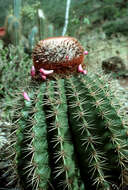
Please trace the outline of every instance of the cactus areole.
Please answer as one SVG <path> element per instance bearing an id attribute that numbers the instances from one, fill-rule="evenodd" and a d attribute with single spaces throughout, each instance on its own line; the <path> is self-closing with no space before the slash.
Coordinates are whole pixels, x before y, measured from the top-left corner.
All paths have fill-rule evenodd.
<path id="1" fill-rule="evenodd" d="M 52 37 L 39 41 L 39 42 L 36 46 L 33 52 L 33 58 L 34 66 L 37 73 L 41 68 L 48 70 L 54 70 L 54 73 L 61 74 L 65 74 L 76 73 L 80 64 L 83 64 L 84 58 L 84 49 L 81 45 L 75 38 L 71 37 Z"/>

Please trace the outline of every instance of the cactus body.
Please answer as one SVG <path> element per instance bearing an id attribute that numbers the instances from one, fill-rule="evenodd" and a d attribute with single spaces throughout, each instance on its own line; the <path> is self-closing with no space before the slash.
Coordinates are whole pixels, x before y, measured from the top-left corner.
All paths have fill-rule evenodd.
<path id="1" fill-rule="evenodd" d="M 127 170 L 128 152 L 128 124 L 124 114 L 120 110 L 120 105 L 109 88 L 108 81 L 104 81 L 104 76 L 90 73 L 86 75 L 79 75 L 69 76 L 65 74 L 65 78 L 49 79 L 45 82 L 31 81 L 29 83 L 30 88 L 27 87 L 28 96 L 26 92 L 24 97 L 18 97 L 18 103 L 17 103 L 15 115 L 13 120 L 17 130 L 13 132 L 14 141 L 12 145 L 14 152 L 12 162 L 15 169 L 15 172 L 24 190 L 54 190 L 111 190 L 115 187 L 118 189 L 122 188 L 124 184 L 124 174 Z M 60 59 L 53 62 L 51 61 L 52 57 L 48 54 L 49 50 L 49 40 L 47 40 L 39 43 L 34 51 L 34 63 L 37 70 L 42 66 L 46 66 L 46 69 L 51 69 L 50 64 L 55 66 L 56 70 L 58 62 L 61 64 Z M 69 38 L 59 38 L 59 43 L 55 40 L 57 44 L 57 49 L 60 44 L 65 44 Z M 78 51 L 78 61 L 82 51 L 80 46 L 77 51 L 73 59 L 77 58 L 77 53 Z M 40 62 L 41 56 L 46 59 L 46 64 Z M 46 43 L 45 45 L 48 49 L 41 48 L 42 43 Z M 65 70 L 65 65 L 61 65 L 61 70 Z M 35 65 L 35 62 L 38 57 L 39 61 Z M 66 47 L 63 52 L 66 53 Z M 74 49 L 78 47 L 77 44 Z"/>
<path id="2" fill-rule="evenodd" d="M 44 190 L 53 189 L 66 189 L 79 190 L 90 189 L 111 190 L 112 185 L 120 186 L 123 182 L 123 173 L 125 172 L 126 168 L 128 142 L 127 135 L 127 125 L 124 116 L 119 114 L 119 105 L 115 105 L 113 102 L 113 97 L 109 92 L 108 86 L 103 87 L 103 82 L 97 75 L 91 76 L 86 76 L 70 77 L 66 79 L 60 79 L 52 81 L 48 80 L 45 82 L 37 85 L 29 90 L 30 102 L 21 98 L 19 103 L 21 106 L 18 113 L 17 129 L 15 136 L 16 143 L 14 147 L 15 151 L 15 158 L 13 161 L 22 185 L 25 190 L 30 189 Z"/>
<path id="3" fill-rule="evenodd" d="M 53 24 L 49 24 L 48 27 L 48 37 L 53 37 L 54 35 L 54 28 Z"/>
<path id="4" fill-rule="evenodd" d="M 48 22 L 43 10 L 42 9 L 38 9 L 38 18 L 37 16 L 38 21 L 38 25 L 39 39 L 42 40 L 40 39 L 45 39 L 47 36 L 48 29 L 47 31 L 48 28 L 47 25 L 48 27 Z"/>
<path id="5" fill-rule="evenodd" d="M 38 28 L 35 26 L 34 26 L 31 31 L 31 33 L 30 33 L 28 38 L 29 40 L 29 49 L 31 53 L 33 48 L 35 44 L 36 39 L 35 41 L 36 37 L 36 36 L 38 32 Z"/>

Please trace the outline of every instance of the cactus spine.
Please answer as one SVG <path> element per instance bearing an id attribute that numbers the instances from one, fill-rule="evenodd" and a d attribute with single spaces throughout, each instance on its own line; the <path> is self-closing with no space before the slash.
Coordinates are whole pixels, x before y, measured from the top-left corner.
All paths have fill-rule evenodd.
<path id="1" fill-rule="evenodd" d="M 32 101 L 26 101 L 21 97 L 19 101 L 21 106 L 18 112 L 19 113 L 15 120 L 17 119 L 17 127 L 15 135 L 15 144 L 13 147 L 15 150 L 15 159 L 14 159 L 16 171 L 25 190 L 29 189 L 44 190 L 54 189 L 58 190 L 63 189 L 70 190 L 112 190 L 113 185 L 121 188 L 123 184 L 123 173 L 127 170 L 128 140 L 127 136 L 128 130 L 125 116 L 120 111 L 120 107 L 115 98 L 110 90 L 108 85 L 103 82 L 103 78 L 96 74 L 89 74 L 86 76 L 69 76 L 64 79 L 48 80 L 40 84 L 39 82 L 34 83 L 29 90 L 29 95 Z"/>

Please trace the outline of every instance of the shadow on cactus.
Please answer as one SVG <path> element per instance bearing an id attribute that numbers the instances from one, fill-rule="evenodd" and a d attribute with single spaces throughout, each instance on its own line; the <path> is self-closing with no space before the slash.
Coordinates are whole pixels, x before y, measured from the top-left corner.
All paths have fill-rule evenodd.
<path id="1" fill-rule="evenodd" d="M 34 56 L 39 59 L 34 60 L 36 63 L 34 73 L 32 76 L 35 79 L 28 81 L 28 85 L 24 90 L 23 96 L 17 96 L 15 100 L 15 106 L 16 110 L 13 118 L 13 122 L 16 129 L 13 128 L 10 151 L 13 152 L 11 165 L 14 169 L 14 175 L 18 178 L 18 182 L 22 185 L 23 189 L 28 190 L 32 189 L 37 190 L 70 190 L 103 190 L 122 189 L 125 184 L 124 178 L 124 174 L 127 170 L 128 141 L 127 137 L 128 131 L 125 115 L 120 110 L 120 106 L 109 87 L 109 83 L 102 74 L 97 74 L 89 73 L 85 76 L 85 72 L 81 72 L 81 67 L 79 65 L 83 65 L 83 59 L 78 59 L 84 56 L 84 50 L 76 39 L 63 37 L 65 38 L 51 38 L 38 43 L 34 51 Z M 49 70 L 54 68 L 53 72 L 46 76 L 44 71 L 43 74 L 46 78 L 42 77 L 42 69 L 48 69 Z M 61 69 L 66 74 L 62 77 L 58 77 L 59 73 Z M 50 51 L 53 50 L 51 58 Z M 37 77 L 41 80 L 36 81 Z M 62 67 L 60 68 L 60 63 L 62 63 Z M 53 75 L 55 71 L 57 74 Z M 69 66 L 70 74 L 68 71 Z M 76 64 L 78 64 L 77 70 Z"/>

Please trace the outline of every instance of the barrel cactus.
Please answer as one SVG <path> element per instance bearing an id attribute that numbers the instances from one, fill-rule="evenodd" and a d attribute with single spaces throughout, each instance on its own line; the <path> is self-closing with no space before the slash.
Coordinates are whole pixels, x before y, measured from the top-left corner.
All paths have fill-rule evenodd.
<path id="1" fill-rule="evenodd" d="M 122 112 L 121 108 L 112 91 L 109 87 L 109 82 L 105 80 L 103 74 L 95 74 L 90 72 L 85 75 L 83 63 L 84 51 L 80 44 L 75 39 L 64 37 L 63 38 L 49 39 L 39 42 L 35 49 L 33 54 L 34 66 L 32 70 L 32 79 L 24 89 L 23 96 L 17 96 L 15 100 L 15 106 L 16 110 L 13 120 L 14 125 L 11 138 L 11 146 L 8 148 L 13 152 L 11 164 L 14 169 L 14 173 L 20 183 L 25 190 L 77 190 L 102 190 L 121 189 L 124 184 L 124 175 L 127 171 L 128 139 L 128 128 L 125 116 Z M 51 73 L 45 71 L 53 69 Z M 65 45 L 69 43 L 69 47 Z M 62 67 L 59 66 L 62 62 Z M 50 49 L 52 55 L 50 55 Z"/>

